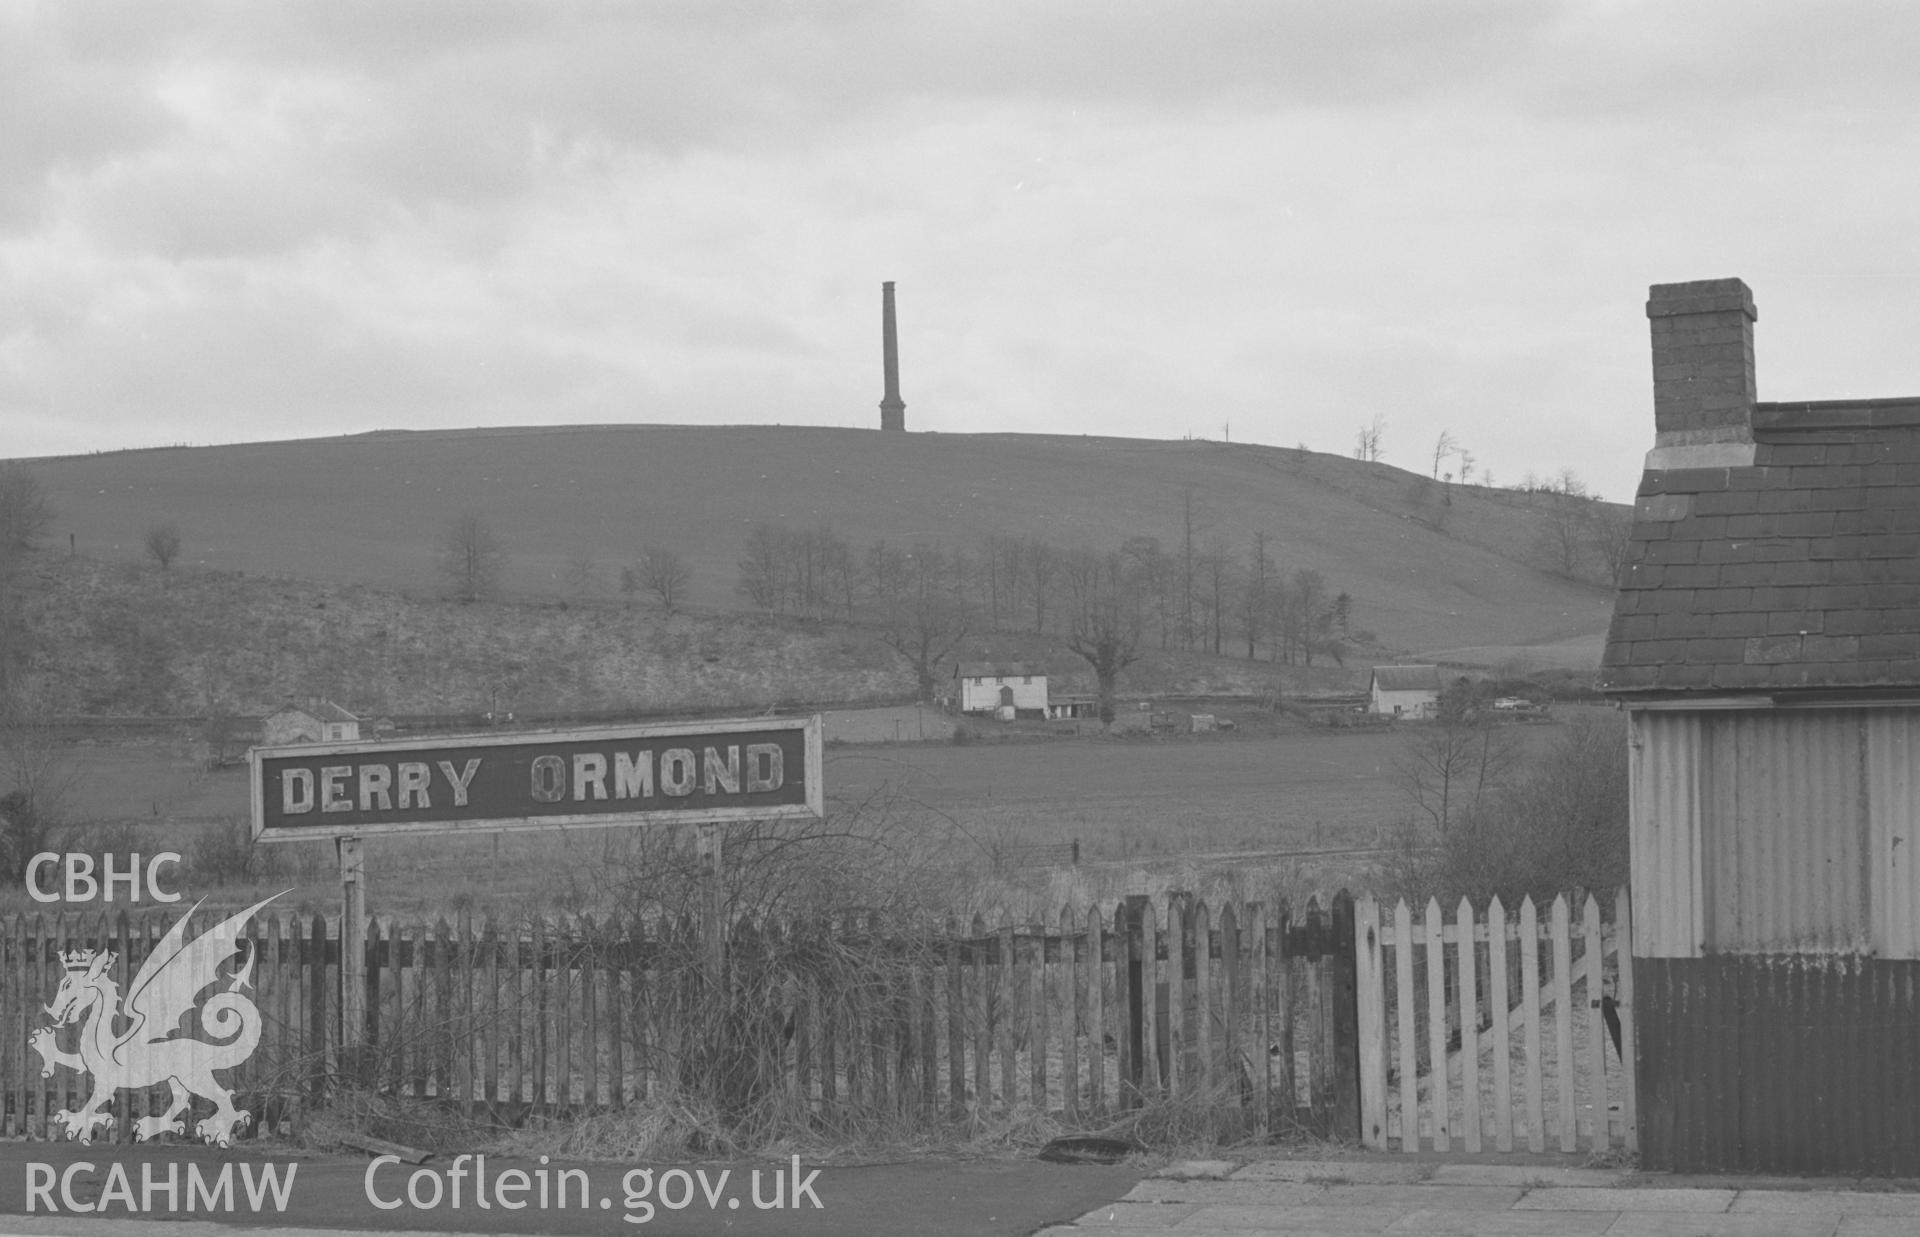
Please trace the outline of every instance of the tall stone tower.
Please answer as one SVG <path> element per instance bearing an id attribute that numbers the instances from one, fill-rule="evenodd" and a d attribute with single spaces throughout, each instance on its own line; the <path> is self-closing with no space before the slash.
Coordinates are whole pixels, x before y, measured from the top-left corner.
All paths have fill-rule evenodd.
<path id="1" fill-rule="evenodd" d="M 894 282 L 883 282 L 883 351 L 884 395 L 879 407 L 881 411 L 881 430 L 886 431 L 905 431 L 904 419 L 905 405 L 900 395 L 897 335 L 895 313 Z"/>

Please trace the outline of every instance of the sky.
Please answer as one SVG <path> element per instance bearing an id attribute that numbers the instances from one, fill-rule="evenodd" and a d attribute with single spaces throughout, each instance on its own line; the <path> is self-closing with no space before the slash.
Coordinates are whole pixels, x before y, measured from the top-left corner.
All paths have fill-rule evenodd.
<path id="1" fill-rule="evenodd" d="M 1920 394 L 1920 74 L 1920 5 L 1890 3 L 1168 0 L 821 0 L 815 3 L 347 0 L 177 3 L 0 0 L 0 458 L 461 426 L 643 422 L 878 426 L 881 281 L 896 281 L 908 429 L 1219 438 L 1348 454 L 1377 417 L 1385 461 L 1429 473 L 1442 434 L 1459 446 L 1438 469 L 1504 485 L 1569 470 L 1606 498 L 1630 498 L 1653 431 L 1645 301 L 1649 284 L 1739 275 L 1755 290 L 1759 396 L 1767 401 Z"/>

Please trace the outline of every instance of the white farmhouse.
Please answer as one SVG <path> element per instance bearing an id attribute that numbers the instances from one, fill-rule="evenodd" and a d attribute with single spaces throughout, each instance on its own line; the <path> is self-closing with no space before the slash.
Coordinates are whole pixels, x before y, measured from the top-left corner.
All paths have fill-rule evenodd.
<path id="1" fill-rule="evenodd" d="M 956 666 L 955 675 L 959 685 L 958 700 L 960 713 L 993 714 L 1009 719 L 1032 710 L 1044 716 L 1048 708 L 1048 683 L 1044 668 L 1026 663 L 961 662 Z"/>
<path id="2" fill-rule="evenodd" d="M 1433 665 L 1374 666 L 1369 693 L 1370 711 L 1375 714 L 1412 719 L 1426 719 L 1437 711 L 1441 685 L 1438 667 Z"/>
<path id="3" fill-rule="evenodd" d="M 262 724 L 262 742 L 266 747 L 305 742 L 358 741 L 360 724 L 357 716 L 329 701 L 314 699 L 300 705 L 290 704 L 265 718 Z"/>

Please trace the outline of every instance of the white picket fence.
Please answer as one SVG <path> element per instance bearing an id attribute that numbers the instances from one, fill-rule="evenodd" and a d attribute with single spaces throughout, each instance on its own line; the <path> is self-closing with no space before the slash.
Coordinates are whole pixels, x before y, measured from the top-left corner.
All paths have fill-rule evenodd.
<path id="1" fill-rule="evenodd" d="M 1598 900 L 1588 895 L 1576 920 L 1565 896 L 1556 897 L 1543 921 L 1529 897 L 1511 918 L 1496 897 L 1481 917 L 1464 898 L 1450 919 L 1433 900 L 1417 923 L 1403 900 L 1388 913 L 1370 897 L 1356 902 L 1356 964 L 1362 1145 L 1381 1150 L 1547 1151 L 1637 1151 L 1629 894 L 1622 888 L 1607 919 Z"/>

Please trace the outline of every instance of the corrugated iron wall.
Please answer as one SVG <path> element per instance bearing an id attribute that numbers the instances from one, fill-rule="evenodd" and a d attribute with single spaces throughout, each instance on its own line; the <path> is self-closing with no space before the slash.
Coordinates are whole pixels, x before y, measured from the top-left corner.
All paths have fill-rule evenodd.
<path id="1" fill-rule="evenodd" d="M 1684 1172 L 1771 1172 L 1920 1176 L 1920 963 L 1833 955 L 1722 955 L 1690 959 L 1634 960 L 1641 1162 L 1645 1168 Z"/>
<path id="2" fill-rule="evenodd" d="M 1700 893 L 1699 769 L 1704 727 L 1701 713 L 1649 711 L 1632 712 L 1629 755 L 1632 818 L 1631 883 L 1635 899 L 1634 954 L 1640 957 L 1697 957 L 1705 946 L 1704 905 Z"/>
<path id="3" fill-rule="evenodd" d="M 1858 709 L 1752 713 L 1731 711 L 1706 718 L 1702 845 L 1708 951 L 1857 952 L 1871 948 L 1869 889 L 1865 866 L 1867 825 L 1866 714 Z"/>
<path id="4" fill-rule="evenodd" d="M 1878 953 L 1886 958 L 1920 958 L 1920 866 L 1914 858 L 1920 836 L 1920 776 L 1916 776 L 1916 762 L 1920 760 L 1920 710 L 1874 710 L 1869 713 L 1868 750 L 1870 825 L 1868 863 L 1870 896 L 1879 924 Z"/>
<path id="5" fill-rule="evenodd" d="M 1912 854 L 1920 833 L 1920 708 L 1810 708 L 1635 712 L 1632 740 L 1636 1014 L 1642 1161 L 1646 1167 L 1686 1171 L 1778 1171 L 1920 1175 L 1920 961 L 1920 874 Z"/>
<path id="6" fill-rule="evenodd" d="M 1911 853 L 1920 833 L 1920 710 L 1835 708 L 1752 711 L 1637 712 L 1633 728 L 1633 886 L 1637 903 L 1636 954 L 1646 957 L 1689 957 L 1717 951 L 1871 953 L 1886 957 L 1920 957 L 1920 873 Z"/>

